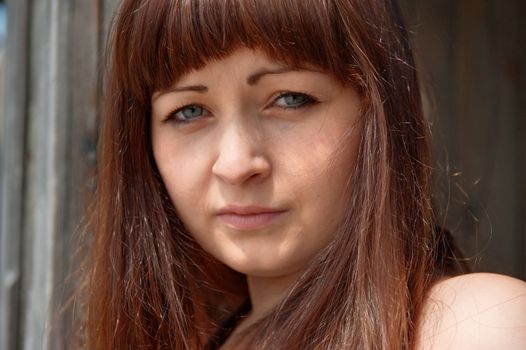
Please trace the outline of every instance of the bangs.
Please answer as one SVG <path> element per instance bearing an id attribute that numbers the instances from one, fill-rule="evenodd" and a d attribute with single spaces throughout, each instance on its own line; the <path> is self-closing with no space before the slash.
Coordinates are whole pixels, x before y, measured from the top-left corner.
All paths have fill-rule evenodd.
<path id="1" fill-rule="evenodd" d="M 207 62 L 225 57 L 242 46 L 261 51 L 269 57 L 294 68 L 313 66 L 332 75 L 344 83 L 356 83 L 360 80 L 353 52 L 346 44 L 348 39 L 338 29 L 346 26 L 336 22 L 342 20 L 334 2 L 322 0 L 270 0 L 266 1 L 250 0 L 149 0 L 145 1 L 124 1 L 120 10 L 129 15 L 121 20 L 120 27 L 115 28 L 115 49 L 114 63 L 121 67 L 119 77 L 121 82 L 135 98 L 147 102 L 155 91 L 166 89 L 186 73 L 204 66 Z"/>

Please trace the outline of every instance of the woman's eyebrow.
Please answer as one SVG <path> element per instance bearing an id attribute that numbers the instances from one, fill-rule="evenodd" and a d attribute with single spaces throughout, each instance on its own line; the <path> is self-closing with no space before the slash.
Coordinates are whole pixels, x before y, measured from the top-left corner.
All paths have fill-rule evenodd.
<path id="1" fill-rule="evenodd" d="M 262 68 L 249 75 L 246 80 L 247 85 L 256 85 L 263 76 L 273 74 L 278 74 L 295 71 L 304 70 L 299 68 L 287 67 L 281 67 L 273 69 L 267 68 Z M 155 101 L 160 96 L 168 93 L 177 92 L 192 91 L 194 92 L 205 93 L 209 90 L 207 86 L 200 84 L 197 85 L 179 86 L 172 87 L 165 90 L 153 97 L 151 101 Z"/>
<path id="2" fill-rule="evenodd" d="M 208 87 L 200 84 L 198 85 L 178 86 L 169 88 L 158 93 L 159 94 L 154 94 L 152 101 L 154 101 L 160 97 L 161 96 L 169 93 L 176 92 L 192 91 L 201 93 L 205 93 L 208 91 Z"/>
<path id="3" fill-rule="evenodd" d="M 251 74 L 247 77 L 246 82 L 249 85 L 253 85 L 257 84 L 260 79 L 264 76 L 270 74 L 277 74 L 289 72 L 293 71 L 297 71 L 298 69 L 293 68 L 289 67 L 282 67 L 274 69 L 262 68 Z"/>
<path id="4" fill-rule="evenodd" d="M 257 84 L 260 79 L 265 75 L 272 74 L 278 74 L 298 70 L 288 67 L 279 67 L 281 68 L 272 69 L 266 68 L 262 68 L 251 74 L 247 77 L 246 81 L 248 85 L 253 85 Z M 191 91 L 203 93 L 208 92 L 208 87 L 199 83 L 198 85 L 178 86 L 172 87 L 162 92 L 164 94 L 166 93 L 177 92 Z"/>
<path id="5" fill-rule="evenodd" d="M 191 91 L 199 92 L 203 93 L 208 91 L 208 87 L 200 84 L 201 85 L 193 85 L 177 87 L 172 88 L 168 91 L 172 92 Z"/>

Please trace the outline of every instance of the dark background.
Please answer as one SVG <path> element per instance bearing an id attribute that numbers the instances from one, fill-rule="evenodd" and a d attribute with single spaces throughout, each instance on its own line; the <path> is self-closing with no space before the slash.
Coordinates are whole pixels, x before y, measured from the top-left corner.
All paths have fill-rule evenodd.
<path id="1" fill-rule="evenodd" d="M 402 0 L 401 4 L 413 41 L 422 83 L 426 112 L 433 125 L 437 178 L 437 202 L 443 213 L 447 213 L 447 225 L 452 231 L 476 270 L 498 272 L 526 278 L 526 125 L 526 6 L 526 2 L 521 0 Z"/>

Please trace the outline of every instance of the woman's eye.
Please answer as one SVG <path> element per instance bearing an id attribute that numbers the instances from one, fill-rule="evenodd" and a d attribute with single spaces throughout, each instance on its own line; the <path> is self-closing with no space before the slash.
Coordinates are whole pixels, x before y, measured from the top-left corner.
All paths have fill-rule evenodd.
<path id="1" fill-rule="evenodd" d="M 280 107 L 285 108 L 298 108 L 311 103 L 315 102 L 314 98 L 306 94 L 301 93 L 297 93 L 287 92 L 288 93 L 283 93 L 276 99 L 275 104 Z"/>
<path id="2" fill-rule="evenodd" d="M 173 112 L 173 116 L 176 120 L 183 121 L 190 121 L 194 119 L 196 119 L 202 116 L 204 112 L 204 111 L 203 107 L 196 105 L 190 105 L 181 108 L 174 113 Z"/>
<path id="3" fill-rule="evenodd" d="M 168 115 L 167 121 L 169 120 L 173 120 L 177 122 L 190 122 L 208 115 L 210 113 L 201 106 L 197 105 L 187 105 L 176 110 Z"/>

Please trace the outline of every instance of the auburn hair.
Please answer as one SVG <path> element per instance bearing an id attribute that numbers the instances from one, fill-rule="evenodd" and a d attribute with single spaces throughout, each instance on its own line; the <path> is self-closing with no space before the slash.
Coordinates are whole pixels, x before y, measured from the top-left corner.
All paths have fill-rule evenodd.
<path id="1" fill-rule="evenodd" d="M 346 216 L 333 241 L 318 255 L 291 289 L 287 297 L 268 315 L 247 331 L 244 344 L 251 349 L 409 349 L 415 340 L 415 328 L 426 292 L 443 269 L 440 248 L 444 231 L 436 230 L 431 201 L 431 171 L 428 140 L 428 124 L 423 116 L 419 87 L 413 57 L 397 4 L 389 0 L 122 0 L 115 17 L 109 42 L 98 156 L 98 181 L 90 229 L 90 253 L 86 261 L 85 315 L 82 319 L 83 345 L 89 349 L 202 349 L 216 331 L 220 321 L 249 297 L 244 277 L 206 254 L 193 240 L 176 214 L 153 159 L 150 135 L 151 96 L 154 92 L 168 88 L 184 74 L 204 66 L 209 61 L 225 57 L 238 48 L 247 47 L 292 66 L 312 65 L 359 90 L 363 107 L 363 127 L 358 158 L 353 172 Z"/>

